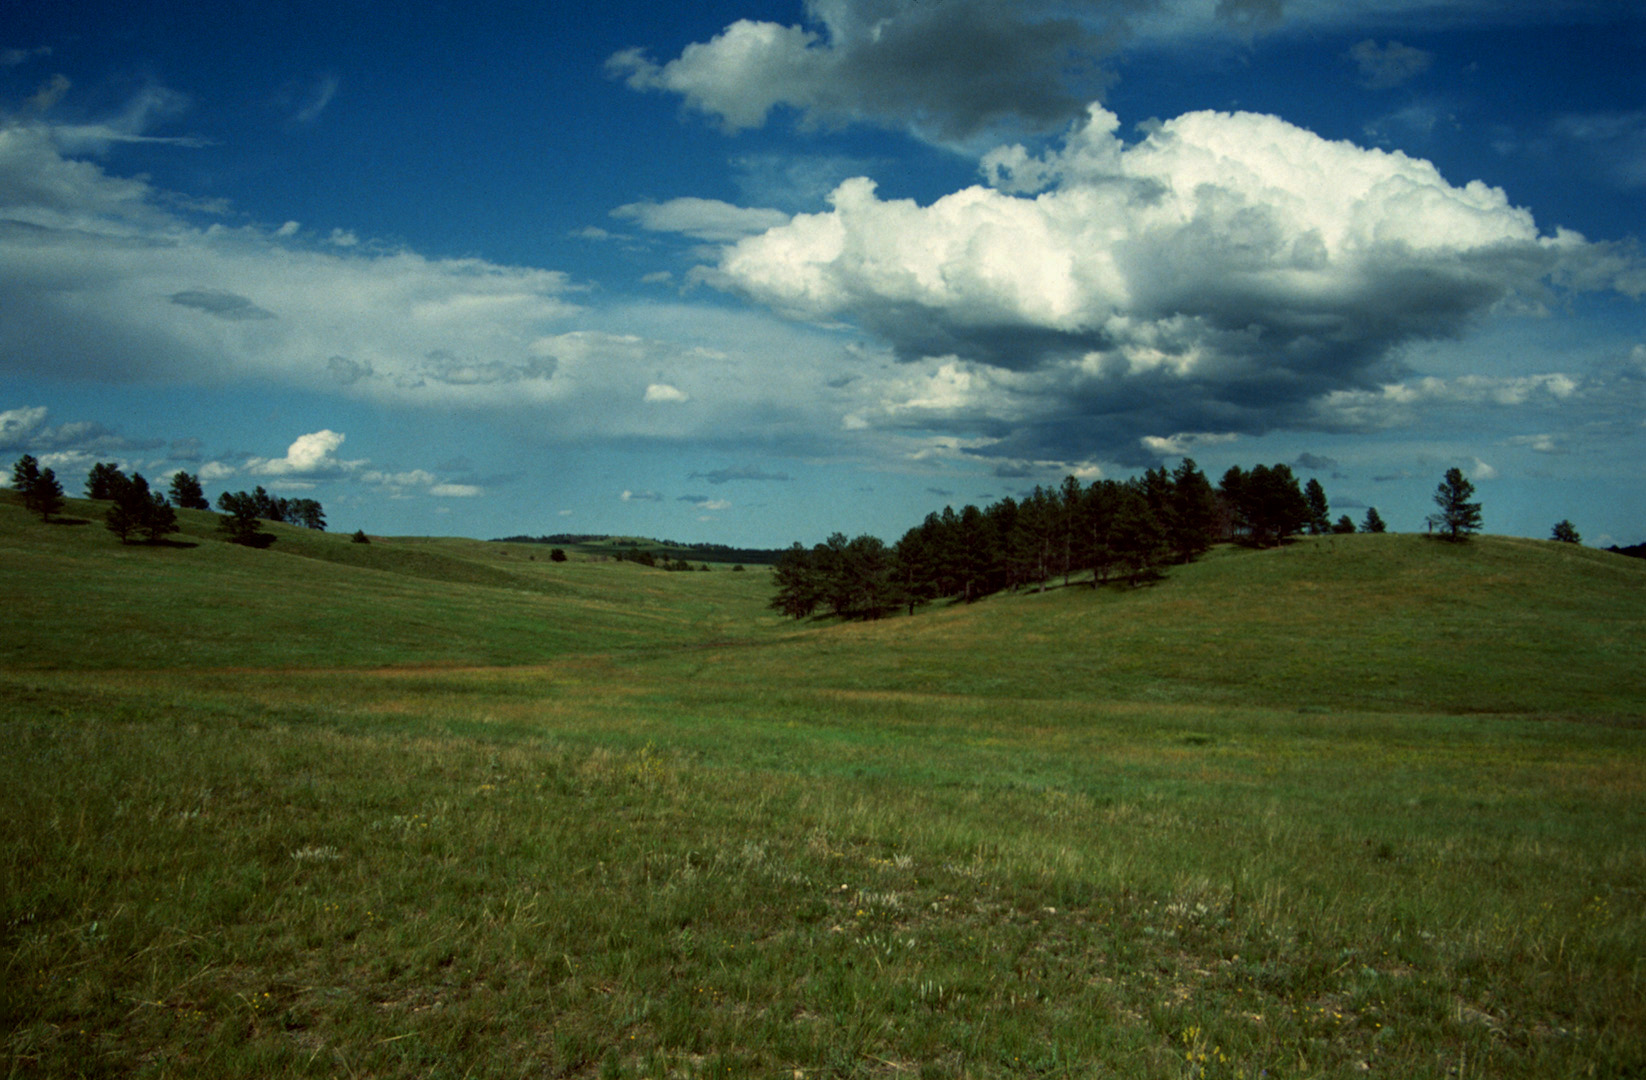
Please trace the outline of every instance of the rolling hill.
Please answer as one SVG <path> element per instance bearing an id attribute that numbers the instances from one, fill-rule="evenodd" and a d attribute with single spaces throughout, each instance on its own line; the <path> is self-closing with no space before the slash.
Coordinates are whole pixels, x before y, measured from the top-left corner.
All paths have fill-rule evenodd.
<path id="1" fill-rule="evenodd" d="M 451 539 L 350 538 L 276 526 L 273 547 L 248 551 L 217 539 L 214 515 L 184 513 L 174 544 L 121 547 L 85 501 L 44 525 L 0 494 L 0 1069 L 11 1075 L 806 1077 L 1455 1077 L 1636 1076 L 1646 1069 L 1646 853 L 1637 840 L 1646 828 L 1646 562 L 1572 546 L 1488 536 L 1458 546 L 1407 535 L 1321 537 L 1262 552 L 1225 547 L 1145 588 L 1050 588 L 868 623 L 794 622 L 768 612 L 768 571 L 672 573 L 590 556 L 552 564 L 541 546 Z"/>

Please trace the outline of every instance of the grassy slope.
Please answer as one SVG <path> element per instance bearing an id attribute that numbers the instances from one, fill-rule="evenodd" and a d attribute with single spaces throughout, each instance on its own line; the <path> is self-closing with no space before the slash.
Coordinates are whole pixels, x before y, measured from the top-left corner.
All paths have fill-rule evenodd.
<path id="1" fill-rule="evenodd" d="M 184 515 L 188 547 L 120 549 L 86 503 L 69 510 L 93 524 L 42 526 L 0 500 L 0 659 L 0 1031 L 0 1057 L 25 1074 L 458 1075 L 835 1075 L 1436 1076 L 1630 1075 L 1644 1067 L 1646 748 L 1641 663 L 1646 563 L 1576 548 L 1490 537 L 1457 548 L 1407 536 L 1325 538 L 1270 552 L 1222 551 L 1146 590 L 1052 590 L 865 625 L 796 625 L 764 614 L 765 573 L 667 574 L 609 562 L 546 563 L 541 549 L 445 540 L 373 543 L 285 530 L 270 551 L 246 552 L 212 540 L 210 515 Z"/>
<path id="2" fill-rule="evenodd" d="M 1646 670 L 1635 662 L 1646 617 L 1646 562 L 1565 545 L 1492 536 L 1453 546 L 1418 535 L 1324 537 L 1262 552 L 1224 549 L 1147 589 L 1092 594 L 1081 586 L 938 611 L 917 625 L 899 621 L 856 627 L 818 641 L 814 677 L 834 685 L 1034 696 L 1517 713 L 1640 713 L 1646 698 Z"/>
<path id="3" fill-rule="evenodd" d="M 514 664 L 580 651 L 651 647 L 749 633 L 742 617 L 762 586 L 751 579 L 740 589 L 617 563 L 554 564 L 531 547 L 466 541 L 384 540 L 362 545 L 343 537 L 279 525 L 267 526 L 277 540 L 268 550 L 250 550 L 218 540 L 213 513 L 181 511 L 182 532 L 166 546 L 120 545 L 101 527 L 101 505 L 72 499 L 61 524 L 43 525 L 10 502 L 0 506 L 0 558 L 6 567 L 5 599 L 12 613 L 0 637 L 0 661 L 11 667 L 301 667 L 400 664 Z"/>

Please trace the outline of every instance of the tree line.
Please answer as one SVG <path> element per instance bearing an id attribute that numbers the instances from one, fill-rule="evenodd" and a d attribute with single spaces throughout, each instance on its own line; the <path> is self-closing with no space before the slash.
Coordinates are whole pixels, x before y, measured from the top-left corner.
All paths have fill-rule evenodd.
<path id="1" fill-rule="evenodd" d="M 152 489 L 147 479 L 135 471 L 129 477 L 114 463 L 96 462 L 88 472 L 84 486 L 85 498 L 112 503 L 105 513 L 105 526 L 125 544 L 139 539 L 155 544 L 179 530 L 175 509 L 212 510 L 197 476 L 180 470 L 170 478 L 169 497 Z M 257 547 L 267 546 L 274 538 L 262 530 L 261 521 L 284 522 L 322 531 L 327 527 L 322 505 L 314 499 L 290 499 L 272 496 L 260 485 L 252 492 L 221 492 L 216 505 L 223 515 L 218 528 L 232 542 Z M 13 466 L 13 486 L 22 496 L 25 507 L 48 521 L 65 507 L 64 490 L 51 467 L 42 468 L 34 457 L 25 453 Z"/>
<path id="2" fill-rule="evenodd" d="M 968 602 L 999 592 L 1035 588 L 1087 574 L 1093 588 L 1121 579 L 1133 585 L 1154 576 L 1165 563 L 1187 563 L 1226 538 L 1254 546 L 1275 546 L 1296 533 L 1383 532 L 1387 526 L 1373 507 L 1359 526 L 1345 514 L 1332 523 L 1326 493 L 1317 479 L 1302 485 L 1287 464 L 1229 469 L 1215 488 L 1193 460 L 1186 457 L 1174 470 L 1158 467 L 1126 481 L 1103 479 L 1085 485 L 1071 475 L 1055 488 L 1038 487 L 1020 500 L 1009 497 L 983 508 L 972 505 L 932 513 L 890 547 L 873 535 L 849 539 L 839 532 L 809 549 L 797 542 L 783 553 L 775 565 L 772 608 L 799 620 L 821 611 L 837 616 L 867 618 L 945 598 Z"/>

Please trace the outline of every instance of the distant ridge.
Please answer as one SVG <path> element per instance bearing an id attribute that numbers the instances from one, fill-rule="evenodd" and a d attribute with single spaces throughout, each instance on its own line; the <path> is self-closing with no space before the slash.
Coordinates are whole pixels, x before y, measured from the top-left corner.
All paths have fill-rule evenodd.
<path id="1" fill-rule="evenodd" d="M 1614 553 L 1637 558 L 1646 558 L 1646 541 L 1626 547 L 1621 547 L 1614 545 L 1608 547 L 1604 550 Z"/>
<path id="2" fill-rule="evenodd" d="M 676 541 L 602 534 L 574 534 L 563 533 L 538 536 L 517 535 L 492 539 L 492 543 L 527 543 L 573 547 L 592 553 L 599 553 L 601 549 L 644 549 L 658 555 L 703 561 L 768 565 L 774 564 L 783 553 L 782 549 L 749 549 L 709 543 L 681 543 Z"/>

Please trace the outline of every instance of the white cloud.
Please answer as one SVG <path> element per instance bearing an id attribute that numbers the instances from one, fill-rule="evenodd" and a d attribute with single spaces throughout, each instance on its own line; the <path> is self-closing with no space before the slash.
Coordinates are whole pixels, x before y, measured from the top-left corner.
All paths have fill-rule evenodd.
<path id="1" fill-rule="evenodd" d="M 32 406 L 0 411 L 0 449 L 22 449 L 28 446 L 28 438 L 40 428 L 48 414 L 47 408 L 42 406 Z"/>
<path id="2" fill-rule="evenodd" d="M 1090 89 L 1107 80 L 1086 61 L 1109 52 L 1120 24 L 1119 17 L 1074 19 L 1057 0 L 1022 0 L 1007 6 L 988 0 L 950 0 L 941 4 L 872 0 L 811 0 L 806 9 L 812 28 L 743 19 L 728 26 L 710 41 L 688 45 L 677 58 L 660 65 L 635 48 L 611 56 L 607 71 L 625 78 L 631 88 L 680 94 L 689 106 L 717 118 L 728 132 L 761 126 L 775 107 L 793 106 L 808 125 L 830 126 L 853 120 L 909 128 L 935 141 L 957 142 L 1001 126 L 1047 129 L 1068 121 L 1083 99 L 1068 86 L 1073 71 L 1086 71 L 1079 79 Z"/>
<path id="3" fill-rule="evenodd" d="M 392 473 L 375 470 L 360 472 L 358 479 L 365 483 L 396 489 L 411 487 L 431 487 L 439 483 L 438 477 L 426 470 L 416 469 Z"/>
<path id="4" fill-rule="evenodd" d="M 1368 390 L 1339 390 L 1327 394 L 1315 403 L 1316 419 L 1322 428 L 1367 431 L 1412 423 L 1423 409 L 1452 406 L 1512 408 L 1529 404 L 1555 404 L 1573 397 L 1582 387 L 1578 379 L 1562 372 L 1506 377 L 1467 375 L 1451 379 L 1428 377 L 1390 383 Z"/>
<path id="5" fill-rule="evenodd" d="M 647 386 L 644 395 L 644 401 L 655 403 L 666 403 L 684 402 L 690 400 L 689 396 L 678 388 L 668 384 L 654 383 Z"/>
<path id="6" fill-rule="evenodd" d="M 664 498 L 662 494 L 652 491 L 642 491 L 638 492 L 625 489 L 620 496 L 620 500 L 624 502 L 638 501 L 649 502 L 661 502 Z"/>
<path id="7" fill-rule="evenodd" d="M 661 203 L 643 202 L 626 204 L 611 211 L 613 218 L 635 221 L 649 231 L 675 232 L 710 242 L 729 242 L 760 233 L 787 223 L 790 215 L 777 210 L 739 207 L 719 200 L 683 197 Z"/>
<path id="8" fill-rule="evenodd" d="M 1605 14 L 1618 0 L 1547 0 L 1528 4 L 1473 0 L 1134 0 L 1122 4 L 1062 0 L 807 0 L 801 25 L 740 19 L 708 40 L 688 44 L 676 58 L 660 63 L 636 47 L 610 56 L 606 69 L 636 90 L 678 94 L 688 107 L 716 119 L 728 133 L 762 126 L 780 107 L 794 109 L 803 128 L 830 128 L 856 122 L 903 129 L 937 144 L 974 147 L 987 138 L 1019 132 L 1050 132 L 1068 123 L 1113 80 L 1104 62 L 1131 43 L 1178 45 L 1214 41 L 1249 43 L 1255 34 L 1314 27 L 1341 33 L 1356 27 L 1439 25 L 1460 15 L 1477 24 L 1521 21 L 1538 14 L 1560 18 Z M 1352 50 L 1364 82 L 1371 87 L 1397 86 L 1427 69 L 1429 54 L 1408 45 L 1366 40 Z M 1183 62 L 1205 63 L 1198 54 Z"/>
<path id="9" fill-rule="evenodd" d="M 0 282 L 0 352 L 7 364 L 38 372 L 93 371 L 105 379 L 270 379 L 318 390 L 334 386 L 338 370 L 353 372 L 357 392 L 379 398 L 433 401 L 468 398 L 521 399 L 519 388 L 501 389 L 506 382 L 546 383 L 552 373 L 539 349 L 558 323 L 577 312 L 565 274 L 467 259 L 428 259 L 411 252 L 348 244 L 352 235 L 341 229 L 329 245 L 310 246 L 291 223 L 270 232 L 251 227 L 197 226 L 162 207 L 165 199 L 142 182 L 108 176 L 96 165 L 62 156 L 44 126 L 0 126 L 0 260 L 8 267 Z"/>
<path id="10" fill-rule="evenodd" d="M 332 478 L 357 470 L 367 462 L 363 461 L 341 461 L 335 457 L 335 452 L 345 440 L 344 434 L 325 429 L 321 431 L 300 436 L 289 447 L 285 457 L 277 459 L 251 458 L 239 470 L 250 475 L 299 479 Z"/>
<path id="11" fill-rule="evenodd" d="M 837 188 L 826 213 L 797 215 L 789 224 L 730 246 L 709 281 L 800 320 L 853 323 L 888 340 L 903 359 L 947 358 L 906 385 L 900 402 L 881 404 L 882 419 L 917 410 L 949 430 L 1009 428 L 997 452 L 1078 460 L 1098 451 L 1134 458 L 1160 430 L 1256 433 L 1288 425 L 1305 427 L 1392 382 L 1404 344 L 1454 337 L 1501 302 L 1545 296 L 1553 279 L 1609 287 L 1639 269 L 1572 233 L 1541 234 L 1530 214 L 1484 183 L 1452 185 L 1427 161 L 1324 139 L 1271 116 L 1196 112 L 1160 124 L 1135 146 L 1117 139 L 1118 118 L 1094 105 L 1087 124 L 1071 132 L 1061 150 L 1036 157 L 1015 146 L 984 156 L 996 188 L 971 187 L 926 205 L 879 198 L 872 181 L 860 177 Z M 1494 394 L 1561 394 L 1553 377 L 1534 385 L 1494 384 Z M 853 422 L 873 421 L 875 410 L 857 410 Z"/>
<path id="12" fill-rule="evenodd" d="M 1143 447 L 1153 455 L 1161 457 L 1181 456 L 1192 454 L 1197 447 L 1224 444 L 1236 441 L 1238 436 L 1231 433 L 1178 433 L 1167 437 L 1153 436 L 1145 436 L 1140 440 Z"/>
<path id="13" fill-rule="evenodd" d="M 484 490 L 481 486 L 469 484 L 447 483 L 433 485 L 429 490 L 430 494 L 437 497 L 470 498 L 484 495 Z"/>
<path id="14" fill-rule="evenodd" d="M 1475 480 L 1488 481 L 1496 479 L 1499 475 L 1496 469 L 1478 457 L 1474 457 L 1467 471 L 1469 476 Z"/>

